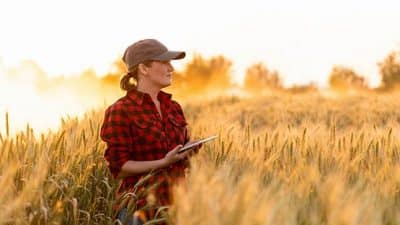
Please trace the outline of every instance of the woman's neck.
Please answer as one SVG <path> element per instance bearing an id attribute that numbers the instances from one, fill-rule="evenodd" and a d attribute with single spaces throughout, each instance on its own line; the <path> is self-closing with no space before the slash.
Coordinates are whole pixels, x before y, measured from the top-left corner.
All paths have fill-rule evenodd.
<path id="1" fill-rule="evenodd" d="M 160 88 L 150 86 L 143 83 L 139 82 L 137 86 L 137 90 L 141 92 L 142 92 L 149 94 L 153 101 L 157 101 L 157 97 L 160 90 Z"/>

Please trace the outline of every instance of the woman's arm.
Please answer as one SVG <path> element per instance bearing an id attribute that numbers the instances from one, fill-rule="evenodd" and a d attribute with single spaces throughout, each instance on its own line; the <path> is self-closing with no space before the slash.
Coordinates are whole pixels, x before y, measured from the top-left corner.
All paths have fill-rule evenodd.
<path id="1" fill-rule="evenodd" d="M 158 159 L 160 160 L 144 161 L 136 161 L 130 160 L 125 162 L 121 168 L 121 170 L 117 178 L 123 178 L 131 175 L 149 172 L 149 171 L 154 170 L 161 168 L 163 168 L 167 166 L 164 159 Z"/>
<path id="2" fill-rule="evenodd" d="M 179 149 L 182 148 L 182 145 L 178 145 L 172 150 L 167 153 L 163 159 L 148 161 L 134 161 L 130 160 L 125 162 L 121 168 L 121 170 L 119 174 L 118 173 L 118 178 L 123 178 L 131 175 L 149 172 L 153 170 L 163 168 L 168 166 L 178 161 L 183 159 L 189 155 L 191 151 L 192 150 L 181 153 L 178 153 Z"/>

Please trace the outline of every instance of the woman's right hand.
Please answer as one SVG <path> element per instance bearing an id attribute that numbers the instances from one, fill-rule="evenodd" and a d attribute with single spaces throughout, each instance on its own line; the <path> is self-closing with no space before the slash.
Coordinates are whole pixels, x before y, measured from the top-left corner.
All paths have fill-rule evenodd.
<path id="1" fill-rule="evenodd" d="M 174 163 L 183 159 L 188 156 L 188 155 L 191 151 L 191 150 L 183 152 L 184 153 L 178 153 L 179 149 L 180 149 L 184 146 L 180 145 L 177 145 L 174 149 L 168 152 L 163 159 L 165 163 L 166 166 L 168 166 Z"/>

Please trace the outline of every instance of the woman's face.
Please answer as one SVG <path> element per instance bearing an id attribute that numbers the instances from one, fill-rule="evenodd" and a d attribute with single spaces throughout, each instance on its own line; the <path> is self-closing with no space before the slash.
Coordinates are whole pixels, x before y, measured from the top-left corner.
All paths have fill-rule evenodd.
<path id="1" fill-rule="evenodd" d="M 147 70 L 147 79 L 154 85 L 160 88 L 160 89 L 171 85 L 172 79 L 172 73 L 174 69 L 170 61 L 153 61 Z"/>

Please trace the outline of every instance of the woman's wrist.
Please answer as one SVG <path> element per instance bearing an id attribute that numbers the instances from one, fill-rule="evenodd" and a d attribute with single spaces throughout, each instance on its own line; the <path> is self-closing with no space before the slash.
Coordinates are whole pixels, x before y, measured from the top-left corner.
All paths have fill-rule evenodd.
<path id="1" fill-rule="evenodd" d="M 160 160 L 161 164 L 161 168 L 164 168 L 169 166 L 169 162 L 168 162 L 166 157 L 165 157 L 161 159 Z"/>

